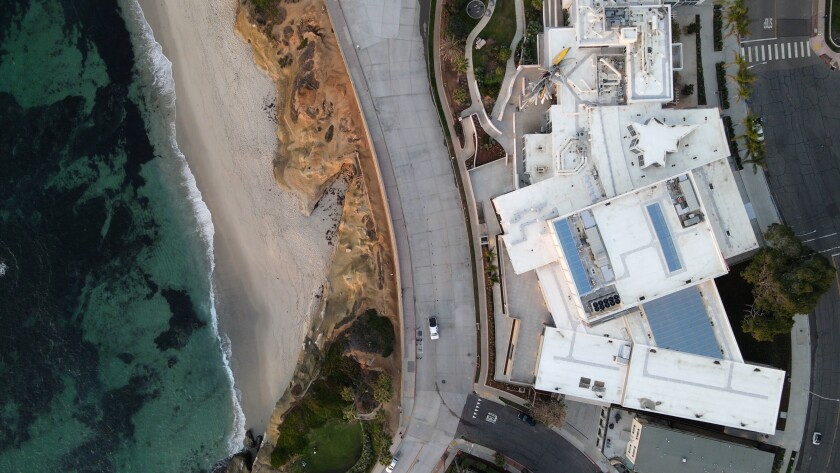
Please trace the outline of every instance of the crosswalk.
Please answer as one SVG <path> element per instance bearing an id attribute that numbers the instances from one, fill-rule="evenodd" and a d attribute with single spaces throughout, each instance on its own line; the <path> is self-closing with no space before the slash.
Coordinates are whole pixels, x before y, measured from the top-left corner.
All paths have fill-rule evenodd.
<path id="1" fill-rule="evenodd" d="M 812 52 L 807 40 L 802 41 L 794 41 L 756 44 L 746 44 L 741 47 L 741 56 L 751 63 L 758 63 L 777 60 L 793 59 L 811 57 Z"/>

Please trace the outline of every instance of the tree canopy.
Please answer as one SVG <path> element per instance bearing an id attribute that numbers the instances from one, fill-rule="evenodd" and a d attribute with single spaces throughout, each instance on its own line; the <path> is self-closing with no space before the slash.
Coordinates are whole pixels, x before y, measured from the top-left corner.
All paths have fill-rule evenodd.
<path id="1" fill-rule="evenodd" d="M 560 427 L 565 423 L 566 410 L 566 404 L 561 400 L 553 401 L 555 400 L 537 400 L 534 404 L 531 410 L 531 414 L 533 418 L 549 427 Z"/>
<path id="2" fill-rule="evenodd" d="M 780 224 L 775 224 L 770 226 L 765 236 L 767 246 L 759 251 L 742 274 L 743 278 L 753 285 L 753 295 L 755 299 L 751 316 L 746 318 L 743 325 L 744 330 L 752 333 L 754 337 L 760 340 L 771 340 L 775 335 L 789 332 L 792 325 L 792 317 L 796 314 L 806 314 L 814 310 L 821 296 L 830 289 L 835 277 L 835 269 L 827 259 L 802 243 L 791 228 Z"/>

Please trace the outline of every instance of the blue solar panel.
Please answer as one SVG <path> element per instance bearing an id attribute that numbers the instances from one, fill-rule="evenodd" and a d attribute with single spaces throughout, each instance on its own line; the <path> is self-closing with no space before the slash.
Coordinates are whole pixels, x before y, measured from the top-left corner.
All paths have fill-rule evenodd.
<path id="1" fill-rule="evenodd" d="M 694 286 L 643 304 L 643 309 L 656 341 L 657 346 L 694 354 L 716 358 L 722 358 L 719 345 L 716 339 L 701 295 L 697 286 Z"/>
<path id="2" fill-rule="evenodd" d="M 670 231 L 659 203 L 655 203 L 647 206 L 647 210 L 652 222 L 668 267 L 671 273 L 682 268 Z"/>
<path id="3" fill-rule="evenodd" d="M 580 295 L 584 295 L 591 292 L 592 288 L 587 271 L 582 262 L 573 233 L 571 225 L 567 219 L 561 219 L 553 222 L 559 240 L 564 254 L 569 266 L 576 286 Z"/>

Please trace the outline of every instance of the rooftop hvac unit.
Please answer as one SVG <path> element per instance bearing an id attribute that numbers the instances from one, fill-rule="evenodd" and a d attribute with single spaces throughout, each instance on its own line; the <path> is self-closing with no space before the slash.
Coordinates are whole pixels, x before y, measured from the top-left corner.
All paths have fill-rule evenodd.
<path id="1" fill-rule="evenodd" d="M 605 385 L 603 381 L 595 381 L 592 387 L 592 391 L 597 393 L 601 393 L 605 392 Z"/>
<path id="2" fill-rule="evenodd" d="M 536 168 L 538 174 L 542 174 L 546 172 L 547 170 L 545 166 L 540 166 Z"/>

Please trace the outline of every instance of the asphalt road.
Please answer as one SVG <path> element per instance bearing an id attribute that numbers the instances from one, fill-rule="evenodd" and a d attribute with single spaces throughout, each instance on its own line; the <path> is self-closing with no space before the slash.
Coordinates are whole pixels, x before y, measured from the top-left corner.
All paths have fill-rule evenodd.
<path id="1" fill-rule="evenodd" d="M 822 62 L 805 67 L 759 72 L 759 80 L 755 85 L 750 107 L 763 118 L 768 155 L 767 160 L 770 185 L 784 219 L 808 245 L 833 260 L 836 266 L 840 259 L 840 122 L 840 72 L 830 70 Z M 840 293 L 835 286 L 822 300 L 811 317 L 813 370 L 811 391 L 827 398 L 840 399 Z M 819 473 L 835 471 L 840 463 L 840 402 L 812 397 L 797 471 Z M 822 445 L 812 446 L 811 436 L 815 430 L 823 434 Z"/>
<path id="2" fill-rule="evenodd" d="M 746 0 L 745 3 L 749 9 L 750 23 L 749 27 L 750 35 L 746 40 L 752 41 L 773 38 L 779 38 L 801 36 L 807 36 L 811 34 L 811 2 L 804 0 Z"/>
<path id="3" fill-rule="evenodd" d="M 502 453 L 535 472 L 556 473 L 580 473 L 600 471 L 586 456 L 558 434 L 541 424 L 533 427 L 518 419 L 519 410 L 481 399 L 471 394 L 461 416 L 462 420 L 455 435 Z M 489 413 L 496 416 L 495 422 L 488 420 Z"/>

